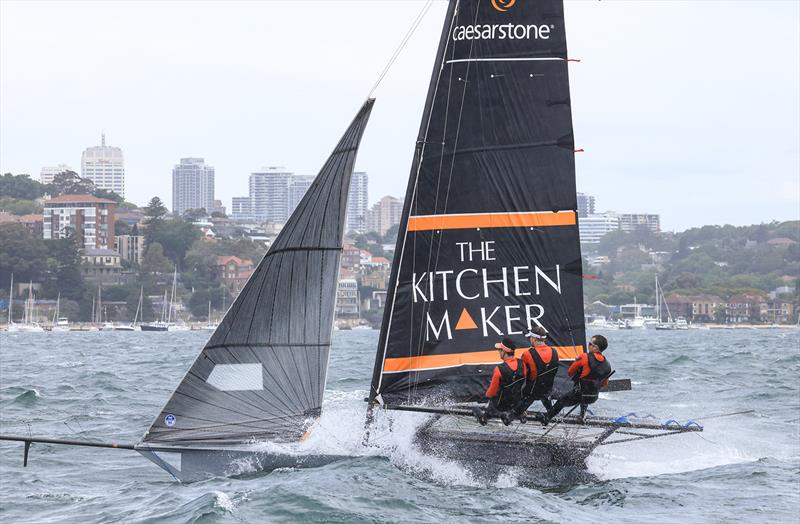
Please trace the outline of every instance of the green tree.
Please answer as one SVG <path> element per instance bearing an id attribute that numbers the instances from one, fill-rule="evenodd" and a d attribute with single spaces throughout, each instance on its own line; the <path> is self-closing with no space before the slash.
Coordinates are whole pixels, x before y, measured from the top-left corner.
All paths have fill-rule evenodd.
<path id="1" fill-rule="evenodd" d="M 173 265 L 168 258 L 164 256 L 162 244 L 155 242 L 148 246 L 148 248 L 144 256 L 142 266 L 142 272 L 144 273 L 153 275 L 169 273 L 173 271 Z"/>
<path id="2" fill-rule="evenodd" d="M 80 300 L 85 290 L 85 284 L 81 268 L 81 260 L 77 238 L 70 229 L 65 238 L 49 240 L 45 241 L 48 253 L 48 259 L 49 273 L 45 288 L 47 295 L 53 298 L 60 292 L 62 297 L 74 300 Z"/>
<path id="3" fill-rule="evenodd" d="M 183 262 L 187 252 L 195 242 L 201 235 L 199 228 L 184 220 L 180 219 L 174 219 L 170 220 L 165 220 L 159 224 L 156 230 L 151 236 L 153 242 L 162 244 L 164 255 L 173 261 L 179 267 L 183 267 Z M 148 224 L 148 233 L 151 227 Z"/>
<path id="4" fill-rule="evenodd" d="M 114 225 L 115 235 L 131 235 L 131 227 L 126 221 L 122 220 L 116 220 Z"/>
<path id="5" fill-rule="evenodd" d="M 0 224 L 0 286 L 5 289 L 9 287 L 12 272 L 16 282 L 35 281 L 41 281 L 47 268 L 47 249 L 42 238 L 34 235 L 22 224 L 14 223 Z"/>
<path id="6" fill-rule="evenodd" d="M 199 208 L 195 209 L 189 209 L 185 211 L 182 216 L 185 220 L 190 221 L 195 221 L 207 217 L 208 215 L 205 208 Z"/>
<path id="7" fill-rule="evenodd" d="M 159 234 L 165 216 L 168 212 L 167 208 L 165 207 L 159 197 L 155 196 L 150 201 L 144 209 L 146 227 L 145 232 L 146 249 L 149 250 L 151 244 L 157 242 L 156 238 Z"/>
<path id="8" fill-rule="evenodd" d="M 54 176 L 53 182 L 45 186 L 45 191 L 54 196 L 68 194 L 93 194 L 95 190 L 94 183 L 89 179 L 81 178 L 78 174 L 73 171 L 65 171 Z"/>
<path id="9" fill-rule="evenodd" d="M 0 179 L 0 197 L 8 197 L 13 199 L 34 200 L 41 197 L 44 192 L 44 188 L 42 184 L 32 179 L 26 174 L 18 175 L 14 175 L 10 173 L 5 173 Z"/>
<path id="10" fill-rule="evenodd" d="M 119 195 L 115 192 L 111 190 L 100 188 L 95 188 L 92 194 L 96 197 L 105 199 L 112 200 L 118 204 L 124 203 L 124 198 Z"/>
<path id="11" fill-rule="evenodd" d="M 2 196 L 0 199 L 0 210 L 16 215 L 38 214 L 42 214 L 42 206 L 32 200 L 17 199 L 12 197 Z"/>

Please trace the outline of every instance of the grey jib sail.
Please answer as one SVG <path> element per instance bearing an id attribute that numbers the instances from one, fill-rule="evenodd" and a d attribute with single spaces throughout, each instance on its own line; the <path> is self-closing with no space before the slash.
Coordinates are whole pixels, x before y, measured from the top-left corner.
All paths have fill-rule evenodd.
<path id="1" fill-rule="evenodd" d="M 359 143 L 374 102 L 369 99 L 360 110 L 302 200 L 220 324 L 144 437 L 143 442 L 182 445 L 195 443 L 208 444 L 228 444 L 267 439 L 285 441 L 300 440 L 311 421 L 320 414 L 327 370 L 338 274 L 350 182 Z"/>

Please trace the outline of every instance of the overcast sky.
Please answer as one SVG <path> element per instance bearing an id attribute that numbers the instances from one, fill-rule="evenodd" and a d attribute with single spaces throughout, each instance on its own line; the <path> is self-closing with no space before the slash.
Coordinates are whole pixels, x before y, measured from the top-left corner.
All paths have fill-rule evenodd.
<path id="1" fill-rule="evenodd" d="M 216 168 L 216 196 L 229 206 L 231 196 L 246 196 L 248 174 L 262 166 L 282 165 L 299 174 L 316 174 L 424 3 L 418 0 L 190 2 L 16 2 L 1 0 L 0 13 L 0 171 L 38 175 L 41 167 L 65 163 L 79 171 L 82 149 L 98 144 L 103 130 L 108 144 L 121 147 L 125 156 L 127 198 L 140 205 L 156 194 L 171 206 L 171 168 L 181 157 L 200 156 Z M 577 158 L 577 189 L 596 196 L 599 210 L 661 213 L 663 229 L 680 230 L 703 224 L 747 224 L 800 218 L 800 2 L 793 0 L 618 1 L 566 0 L 567 30 L 570 55 L 583 61 L 570 66 L 576 146 L 587 150 Z M 437 0 L 375 95 L 377 100 L 356 165 L 370 174 L 370 202 L 386 194 L 403 195 L 446 3 Z"/>

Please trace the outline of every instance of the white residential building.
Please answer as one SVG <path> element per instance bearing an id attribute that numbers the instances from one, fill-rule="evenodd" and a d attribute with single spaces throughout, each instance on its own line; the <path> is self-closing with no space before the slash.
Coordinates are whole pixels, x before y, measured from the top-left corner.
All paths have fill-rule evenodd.
<path id="1" fill-rule="evenodd" d="M 117 147 L 106 146 L 105 133 L 101 137 L 101 145 L 87 148 L 82 154 L 81 165 L 81 177 L 92 180 L 96 187 L 112 191 L 124 198 L 125 194 L 125 177 L 124 160 L 122 150 Z"/>
<path id="2" fill-rule="evenodd" d="M 266 167 L 259 171 L 251 173 L 249 181 L 249 190 L 252 216 L 256 221 L 284 224 L 289 217 L 289 188 L 293 174 L 282 167 Z"/>
<path id="3" fill-rule="evenodd" d="M 215 207 L 215 172 L 214 167 L 205 165 L 203 158 L 181 158 L 180 163 L 174 166 L 172 173 L 172 212 L 177 215 L 181 215 L 191 209 L 205 209 L 208 214 L 212 213 Z"/>
<path id="4" fill-rule="evenodd" d="M 251 201 L 250 196 L 246 197 L 232 197 L 231 214 L 231 218 L 236 221 L 249 221 L 253 220 Z"/>
<path id="5" fill-rule="evenodd" d="M 608 213 L 590 215 L 584 218 L 579 218 L 579 233 L 581 243 L 599 243 L 600 239 L 609 232 L 620 230 L 620 222 L 619 218 L 615 213 L 607 212 Z"/>
<path id="6" fill-rule="evenodd" d="M 619 214 L 620 224 L 620 230 L 627 232 L 631 232 L 642 226 L 646 227 L 651 231 L 655 233 L 660 232 L 660 215 L 656 214 Z"/>
<path id="7" fill-rule="evenodd" d="M 349 193 L 346 220 L 346 230 L 361 233 L 366 233 L 366 218 L 368 207 L 368 176 L 366 172 L 353 172 L 351 179 L 351 183 Z"/>
<path id="8" fill-rule="evenodd" d="M 40 174 L 40 182 L 43 184 L 49 184 L 53 182 L 55 175 L 69 171 L 72 171 L 72 168 L 66 164 L 59 164 L 56 166 L 48 166 L 42 167 Z"/>
<path id="9" fill-rule="evenodd" d="M 287 217 L 295 210 L 315 179 L 315 177 L 310 175 L 293 175 L 289 184 L 289 207 Z"/>
<path id="10" fill-rule="evenodd" d="M 367 211 L 367 231 L 375 231 L 383 235 L 393 226 L 399 223 L 402 217 L 403 201 L 391 196 L 384 196 L 380 201 L 373 205 L 371 209 Z"/>

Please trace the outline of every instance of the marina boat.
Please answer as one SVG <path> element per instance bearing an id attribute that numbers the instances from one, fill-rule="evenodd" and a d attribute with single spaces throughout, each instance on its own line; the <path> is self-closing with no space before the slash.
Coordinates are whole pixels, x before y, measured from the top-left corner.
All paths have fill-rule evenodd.
<path id="1" fill-rule="evenodd" d="M 678 317 L 675 322 L 675 329 L 680 330 L 687 330 L 689 329 L 689 325 L 685 318 L 683 317 Z"/>
<path id="2" fill-rule="evenodd" d="M 544 430 L 536 423 L 505 425 L 494 420 L 482 427 L 472 418 L 471 407 L 486 402 L 484 395 L 499 359 L 494 344 L 506 336 L 525 344 L 524 333 L 536 326 L 544 327 L 561 363 L 556 380 L 556 396 L 573 387 L 566 368 L 586 350 L 582 272 L 575 179 L 575 157 L 568 72 L 571 61 L 567 51 L 562 0 L 511 2 L 501 10 L 494 1 L 451 0 L 446 14 L 407 187 L 368 402 L 367 427 L 372 427 L 392 411 L 435 415 L 418 430 L 415 440 L 424 452 L 471 467 L 481 463 L 496 473 L 525 461 L 532 468 L 570 465 L 582 470 L 587 454 L 625 428 L 626 420 L 591 417 L 583 427 L 567 416 Z M 508 26 L 516 38 L 499 38 L 492 29 Z M 641 430 L 669 434 L 661 423 Z"/>
<path id="3" fill-rule="evenodd" d="M 20 332 L 24 333 L 39 332 L 45 332 L 44 328 L 36 321 L 36 313 L 32 282 L 29 283 L 28 292 L 28 299 L 26 299 L 24 306 L 24 314 L 22 323 L 14 323 L 12 319 L 13 297 L 13 274 L 11 280 L 11 292 L 9 296 L 9 308 L 7 332 Z"/>
<path id="4" fill-rule="evenodd" d="M 134 331 L 138 331 L 139 329 L 138 323 L 143 303 L 143 285 L 140 289 L 140 296 L 137 305 L 137 307 L 134 318 L 131 324 L 115 324 L 113 328 L 114 331 L 124 331 L 129 332 Z"/>
<path id="5" fill-rule="evenodd" d="M 60 316 L 60 291 L 57 296 L 56 305 L 53 315 L 53 319 L 51 324 L 50 331 L 57 332 L 65 332 L 70 331 L 70 327 L 69 323 L 68 318 Z"/>

